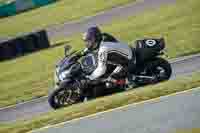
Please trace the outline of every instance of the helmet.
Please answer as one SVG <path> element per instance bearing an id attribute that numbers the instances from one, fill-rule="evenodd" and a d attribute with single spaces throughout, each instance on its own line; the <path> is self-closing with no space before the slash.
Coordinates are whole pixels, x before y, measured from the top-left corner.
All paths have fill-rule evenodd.
<path id="1" fill-rule="evenodd" d="M 90 50 L 94 50 L 97 49 L 102 39 L 101 33 L 100 29 L 96 26 L 92 27 L 88 28 L 88 29 L 83 35 L 83 39 L 86 43 L 86 47 Z"/>

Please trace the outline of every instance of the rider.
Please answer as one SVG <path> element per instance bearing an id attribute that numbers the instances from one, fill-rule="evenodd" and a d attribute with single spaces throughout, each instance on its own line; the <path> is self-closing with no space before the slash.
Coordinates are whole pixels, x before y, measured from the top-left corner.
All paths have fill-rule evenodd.
<path id="1" fill-rule="evenodd" d="M 88 28 L 88 29 L 83 35 L 83 41 L 84 39 L 86 45 L 86 49 L 83 51 L 86 53 L 94 51 L 97 51 L 98 55 L 97 56 L 97 65 L 96 69 L 92 72 L 92 74 L 87 76 L 88 79 L 91 80 L 95 80 L 101 77 L 103 77 L 107 75 L 112 73 L 112 77 L 115 78 L 125 78 L 127 75 L 128 69 L 128 65 L 130 61 L 132 58 L 132 49 L 127 45 L 120 42 L 111 35 L 107 33 L 101 33 L 101 30 L 96 26 L 95 26 Z"/>

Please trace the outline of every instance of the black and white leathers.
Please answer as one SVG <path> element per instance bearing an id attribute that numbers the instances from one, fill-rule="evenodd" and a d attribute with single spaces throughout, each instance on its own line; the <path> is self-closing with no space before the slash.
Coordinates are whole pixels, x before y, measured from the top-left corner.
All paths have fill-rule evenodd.
<path id="1" fill-rule="evenodd" d="M 114 70 L 112 70 L 112 72 L 117 73 L 123 69 L 121 68 L 128 66 L 128 61 L 132 59 L 132 51 L 130 47 L 126 44 L 124 44 L 120 42 L 101 42 L 100 47 L 99 45 L 98 56 L 98 63 L 97 67 L 93 72 L 92 74 L 87 77 L 91 80 L 94 80 L 102 76 L 106 73 L 107 70 L 109 65 L 115 65 Z"/>

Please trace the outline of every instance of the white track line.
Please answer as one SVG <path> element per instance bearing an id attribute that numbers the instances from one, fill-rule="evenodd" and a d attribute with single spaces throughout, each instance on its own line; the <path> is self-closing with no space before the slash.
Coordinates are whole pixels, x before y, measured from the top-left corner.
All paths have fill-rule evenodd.
<path id="1" fill-rule="evenodd" d="M 24 102 L 13 105 L 8 106 L 0 108 L 0 111 L 5 109 L 14 108 L 18 107 L 18 106 L 30 103 L 33 103 L 47 98 L 49 96 L 45 96 L 35 99 Z"/>
<path id="2" fill-rule="evenodd" d="M 171 59 L 169 61 L 170 63 L 174 63 L 186 60 L 197 57 L 200 57 L 200 52 L 199 54 L 195 54 L 187 56 L 180 57 Z"/>

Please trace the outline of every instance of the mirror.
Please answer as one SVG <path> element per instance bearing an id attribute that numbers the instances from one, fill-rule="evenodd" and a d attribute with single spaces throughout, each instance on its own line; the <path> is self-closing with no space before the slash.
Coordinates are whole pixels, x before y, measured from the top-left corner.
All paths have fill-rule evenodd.
<path id="1" fill-rule="evenodd" d="M 66 58 L 69 54 L 69 50 L 70 51 L 72 47 L 70 45 L 66 45 L 64 48 L 65 51 L 64 51 Z"/>

